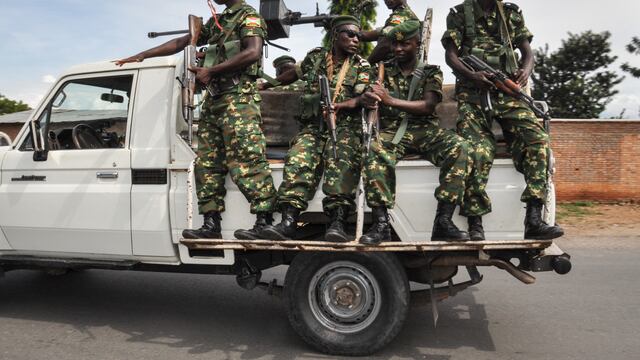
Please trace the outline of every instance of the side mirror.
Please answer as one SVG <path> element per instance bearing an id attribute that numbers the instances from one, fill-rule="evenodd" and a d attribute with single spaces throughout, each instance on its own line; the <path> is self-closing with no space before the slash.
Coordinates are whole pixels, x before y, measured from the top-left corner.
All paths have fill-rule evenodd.
<path id="1" fill-rule="evenodd" d="M 102 93 L 104 94 L 101 94 L 101 100 L 106 102 L 113 103 L 124 103 L 124 97 L 119 95 L 106 93 Z"/>
<path id="2" fill-rule="evenodd" d="M 48 150 L 46 149 L 45 140 L 44 136 L 42 135 L 42 131 L 39 120 L 32 120 L 30 124 L 31 133 L 33 144 L 34 149 L 33 160 L 39 162 L 47 160 L 48 156 Z"/>

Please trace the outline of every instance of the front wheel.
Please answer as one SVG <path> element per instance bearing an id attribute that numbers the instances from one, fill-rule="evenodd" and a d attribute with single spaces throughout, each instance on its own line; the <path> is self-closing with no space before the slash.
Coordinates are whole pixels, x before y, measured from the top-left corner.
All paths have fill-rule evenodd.
<path id="1" fill-rule="evenodd" d="M 289 319 L 294 330 L 310 345 L 324 353 L 335 355 L 352 355 L 359 356 L 372 354 L 384 347 L 395 338 L 400 331 L 408 314 L 410 295 L 409 283 L 405 271 L 395 255 L 382 253 L 300 253 L 293 261 L 287 273 L 285 281 L 285 296 Z"/>

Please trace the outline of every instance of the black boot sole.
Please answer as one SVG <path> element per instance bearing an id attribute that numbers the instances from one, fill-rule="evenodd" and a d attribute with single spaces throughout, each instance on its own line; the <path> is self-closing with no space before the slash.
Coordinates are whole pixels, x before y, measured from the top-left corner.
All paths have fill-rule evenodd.
<path id="1" fill-rule="evenodd" d="M 199 234 L 194 233 L 196 232 L 191 232 L 188 230 L 186 230 L 182 232 L 182 237 L 185 239 L 195 240 L 198 239 L 222 239 L 222 237 L 221 233 Z M 196 231 L 198 230 L 194 230 L 192 231 Z"/>
<path id="2" fill-rule="evenodd" d="M 279 241 L 293 240 L 293 237 L 288 237 L 285 235 L 277 231 L 275 228 L 271 227 L 267 227 L 262 229 L 260 233 L 261 237 L 262 237 L 267 240 L 281 240 Z"/>
<path id="3" fill-rule="evenodd" d="M 533 235 L 529 235 L 525 234 L 525 240 L 552 240 L 564 236 L 564 232 L 555 232 L 557 233 L 547 234 Z"/>
<path id="4" fill-rule="evenodd" d="M 252 232 L 244 230 L 236 230 L 234 233 L 234 237 L 239 240 L 256 240 L 260 239 L 260 235 L 257 233 Z"/>
<path id="5" fill-rule="evenodd" d="M 325 235 L 325 241 L 329 242 L 340 243 L 347 243 L 351 241 L 346 234 L 342 233 L 334 232 L 327 232 Z"/>
<path id="6" fill-rule="evenodd" d="M 470 240 L 468 240 L 474 242 L 481 241 L 485 241 L 486 239 L 484 235 L 485 234 L 474 234 L 470 233 Z"/>

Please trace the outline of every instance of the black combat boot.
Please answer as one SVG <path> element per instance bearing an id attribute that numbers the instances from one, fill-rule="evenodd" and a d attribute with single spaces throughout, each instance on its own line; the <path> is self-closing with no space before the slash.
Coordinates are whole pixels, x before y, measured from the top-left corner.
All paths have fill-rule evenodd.
<path id="1" fill-rule="evenodd" d="M 203 226 L 199 229 L 189 229 L 183 230 L 182 236 L 186 239 L 222 239 L 221 230 L 221 216 L 219 212 L 209 212 L 204 215 L 204 222 Z"/>
<path id="2" fill-rule="evenodd" d="M 484 241 L 485 237 L 482 220 L 482 216 L 469 216 L 468 219 L 468 226 L 469 224 L 468 230 L 471 241 Z"/>
<path id="3" fill-rule="evenodd" d="M 391 235 L 388 212 L 386 207 L 376 207 L 372 209 L 373 223 L 368 232 L 361 237 L 359 241 L 362 244 L 373 246 L 378 245 L 384 241 L 388 241 L 391 239 Z"/>
<path id="4" fill-rule="evenodd" d="M 286 205 L 282 212 L 282 221 L 276 225 L 268 225 L 263 228 L 260 233 L 262 238 L 272 240 L 291 240 L 296 237 L 297 225 L 300 214 L 300 210 L 292 206 Z"/>
<path id="5" fill-rule="evenodd" d="M 235 231 L 234 234 L 235 238 L 241 240 L 255 240 L 260 239 L 261 230 L 266 226 L 272 225 L 273 221 L 273 217 L 271 213 L 256 213 L 256 220 L 255 224 L 253 228 L 248 230 L 240 229 Z"/>
<path id="6" fill-rule="evenodd" d="M 443 202 L 439 202 L 438 205 L 432 233 L 432 241 L 464 242 L 470 240 L 469 234 L 467 232 L 459 230 L 453 222 L 452 217 L 456 208 L 456 204 L 452 204 Z"/>
<path id="7" fill-rule="evenodd" d="M 333 242 L 344 243 L 350 241 L 347 234 L 344 229 L 347 218 L 349 212 L 348 207 L 338 207 L 338 208 L 331 210 L 329 215 L 330 217 L 330 221 L 329 225 L 325 234 L 325 240 L 329 242 Z"/>
<path id="8" fill-rule="evenodd" d="M 542 212 L 543 204 L 541 200 L 533 200 L 527 203 L 527 206 L 525 222 L 525 233 L 524 235 L 525 239 L 538 240 L 551 240 L 560 237 L 564 235 L 564 230 L 558 226 L 551 226 L 545 223 L 542 219 Z"/>

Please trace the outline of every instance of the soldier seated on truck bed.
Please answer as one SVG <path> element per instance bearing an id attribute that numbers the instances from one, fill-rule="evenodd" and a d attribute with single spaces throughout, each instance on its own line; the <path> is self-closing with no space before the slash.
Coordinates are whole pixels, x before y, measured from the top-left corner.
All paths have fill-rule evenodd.
<path id="1" fill-rule="evenodd" d="M 515 165 L 516 169 L 524 175 L 527 186 L 521 197 L 521 201 L 527 204 L 524 239 L 549 240 L 562 236 L 564 232 L 560 227 L 547 224 L 542 220 L 542 209 L 547 194 L 548 178 L 547 170 L 550 152 L 549 137 L 531 109 L 522 101 L 501 92 L 493 91 L 494 86 L 485 72 L 472 72 L 461 62 L 460 57 L 474 55 L 491 66 L 505 73 L 522 86 L 526 85 L 534 67 L 534 59 L 530 44 L 533 37 L 525 25 L 522 13 L 517 5 L 496 0 L 465 0 L 465 2 L 453 8 L 447 18 L 447 29 L 441 41 L 446 51 L 446 61 L 457 76 L 456 93 L 458 100 L 458 133 L 472 144 L 473 167 L 461 215 L 468 217 L 469 229 L 473 240 L 485 240 L 481 217 L 491 212 L 491 202 L 486 192 L 486 187 L 496 150 L 496 141 L 491 130 L 493 119 L 501 126 Z M 488 90 L 490 95 L 491 110 L 485 112 L 480 99 Z M 517 48 L 522 55 L 522 60 L 518 62 Z"/>
<path id="2" fill-rule="evenodd" d="M 380 126 L 379 141 L 373 140 L 364 165 L 366 196 L 367 203 L 373 212 L 373 223 L 369 231 L 360 238 L 360 242 L 367 245 L 375 245 L 391 239 L 388 209 L 394 208 L 395 199 L 395 167 L 399 159 L 409 150 L 424 156 L 431 162 L 440 168 L 440 184 L 435 193 L 438 204 L 432 235 L 432 241 L 469 241 L 469 234 L 458 229 L 452 221 L 452 216 L 456 208 L 463 200 L 468 169 L 471 165 L 468 155 L 470 150 L 466 141 L 452 131 L 440 128 L 438 118 L 435 112 L 436 106 L 442 99 L 442 87 L 443 75 L 438 66 L 423 64 L 416 59 L 420 44 L 419 38 L 421 26 L 420 21 L 410 20 L 394 27 L 387 35 L 391 42 L 395 58 L 380 65 L 384 70 L 384 81 L 372 85 L 372 90 L 364 95 L 365 103 L 380 102 Z"/>
<path id="3" fill-rule="evenodd" d="M 323 188 L 324 195 L 323 207 L 330 220 L 325 236 L 325 240 L 335 242 L 345 242 L 350 241 L 345 231 L 345 223 L 349 215 L 355 208 L 355 196 L 360 174 L 362 129 L 360 107 L 361 96 L 369 85 L 370 69 L 369 63 L 357 54 L 359 43 L 359 20 L 350 16 L 339 16 L 332 21 L 332 33 L 331 49 L 319 48 L 311 50 L 300 65 L 300 71 L 290 70 L 276 79 L 285 86 L 299 79 L 306 80 L 306 87 L 302 98 L 301 130 L 295 138 L 285 160 L 284 179 L 278 191 L 278 206 L 282 212 L 283 220 L 279 225 L 265 227 L 261 233 L 264 239 L 287 240 L 296 238 L 298 220 L 301 212 L 307 209 L 308 203 L 314 196 L 324 169 L 325 174 Z M 337 118 L 337 137 L 336 148 L 339 159 L 334 159 L 328 126 L 322 125 L 324 121 L 321 113 L 318 80 L 321 75 L 328 77 Z"/>
<path id="4" fill-rule="evenodd" d="M 281 75 L 288 71 L 297 69 L 296 63 L 296 59 L 288 55 L 283 55 L 273 60 L 273 66 L 276 71 L 276 78 Z M 299 79 L 294 82 L 290 84 L 286 85 L 278 85 L 274 87 L 267 89 L 273 91 L 292 92 L 300 92 L 304 91 L 305 86 L 305 82 Z M 266 89 L 264 81 L 258 85 L 260 90 Z M 274 79 L 275 83 L 273 84 L 280 84 Z M 298 78 L 303 78 L 300 74 Z"/>
<path id="5" fill-rule="evenodd" d="M 200 213 L 204 215 L 204 225 L 199 229 L 188 229 L 183 232 L 183 236 L 190 239 L 205 238 L 221 238 L 221 214 L 225 209 L 225 179 L 228 172 L 250 204 L 251 213 L 256 214 L 257 219 L 253 229 L 236 231 L 234 235 L 239 239 L 256 239 L 258 230 L 272 222 L 276 193 L 270 169 L 266 156 L 266 141 L 261 128 L 261 116 L 256 81 L 261 72 L 260 65 L 263 41 L 266 36 L 266 25 L 257 11 L 242 0 L 214 0 L 217 4 L 227 6 L 217 20 L 215 15 L 202 28 L 198 45 L 209 44 L 211 56 L 205 59 L 205 65 L 211 61 L 211 66 L 194 68 L 199 82 L 217 90 L 214 96 L 208 96 L 204 104 L 198 131 L 198 149 L 195 170 Z M 139 62 L 151 57 L 173 55 L 184 49 L 192 39 L 189 34 L 128 58 L 117 61 L 117 66 L 130 62 Z"/>

